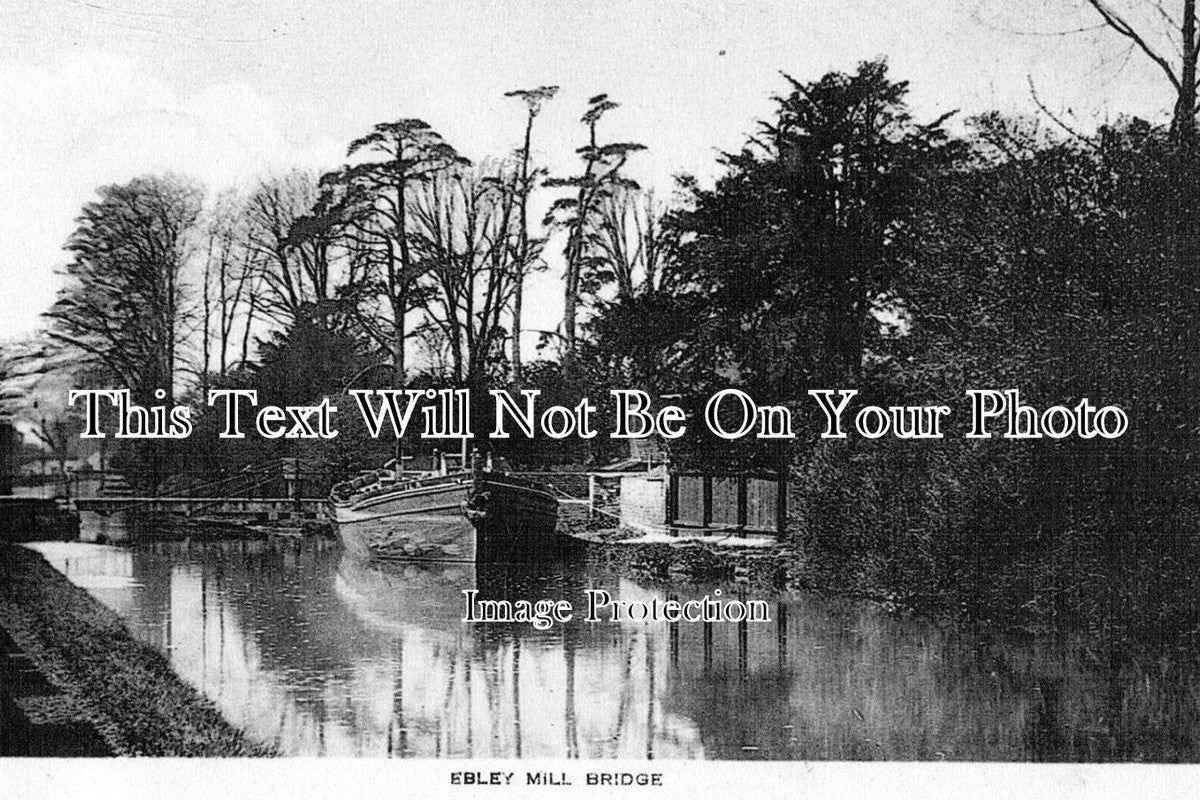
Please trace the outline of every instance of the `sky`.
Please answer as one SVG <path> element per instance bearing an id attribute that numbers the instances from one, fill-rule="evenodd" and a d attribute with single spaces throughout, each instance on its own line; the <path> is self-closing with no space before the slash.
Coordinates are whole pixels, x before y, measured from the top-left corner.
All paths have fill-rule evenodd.
<path id="1" fill-rule="evenodd" d="M 579 117 L 589 96 L 605 92 L 622 105 L 603 120 L 607 136 L 648 145 L 630 164 L 630 174 L 665 197 L 679 172 L 711 180 L 719 151 L 735 149 L 771 109 L 771 95 L 787 86 L 780 72 L 805 80 L 885 54 L 894 78 L 911 81 L 910 105 L 920 120 L 958 108 L 961 117 L 991 109 L 1036 114 L 1030 88 L 1057 115 L 1084 129 L 1126 113 L 1162 120 L 1171 102 L 1166 79 L 1099 21 L 1082 0 L 761 0 L 452 0 L 228 0 L 3 0 L 0 20 L 0 340 L 32 334 L 53 299 L 74 219 L 97 187 L 156 171 L 196 176 L 214 191 L 294 166 L 323 170 L 340 164 L 348 142 L 379 122 L 412 116 L 424 118 L 469 158 L 503 156 L 520 142 L 524 108 L 503 92 L 546 84 L 562 86 L 537 121 L 535 156 L 554 172 L 568 173 L 581 135 Z M 553 269 L 532 282 L 525 305 L 527 327 L 553 328 L 562 311 Z"/>

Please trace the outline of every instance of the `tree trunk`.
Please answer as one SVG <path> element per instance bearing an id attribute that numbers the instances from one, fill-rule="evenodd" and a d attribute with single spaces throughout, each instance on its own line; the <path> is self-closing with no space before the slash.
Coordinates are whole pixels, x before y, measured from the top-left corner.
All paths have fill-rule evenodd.
<path id="1" fill-rule="evenodd" d="M 592 190 L 589 184 L 595 171 L 596 163 L 594 159 L 589 158 L 581 182 L 576 205 L 577 219 L 568 241 L 563 322 L 565 349 L 563 361 L 563 376 L 567 381 L 572 380 L 576 350 L 576 323 L 579 287 L 587 219 L 590 212 Z M 593 154 L 597 147 L 596 122 L 594 118 L 589 124 L 589 142 Z"/>
<path id="2" fill-rule="evenodd" d="M 521 156 L 519 229 L 518 234 L 517 263 L 514 278 L 514 289 L 511 348 L 512 382 L 519 387 L 523 380 L 523 365 L 521 351 L 522 312 L 523 308 L 523 285 L 525 272 L 528 267 L 529 244 L 528 237 L 528 208 L 529 190 L 528 171 L 530 159 L 532 126 L 535 115 L 531 107 L 528 114 Z"/>
<path id="3" fill-rule="evenodd" d="M 174 394 L 174 374 L 176 359 L 176 339 L 177 305 L 175 266 L 172 266 L 169 275 L 165 328 L 164 379 L 162 388 L 167 392 L 165 399 L 168 405 L 173 404 Z"/>
<path id="4" fill-rule="evenodd" d="M 564 296 L 564 318 L 563 322 L 564 334 L 563 373 L 565 379 L 569 380 L 573 377 L 576 342 L 577 293 L 577 267 L 568 262 Z"/>
<path id="5" fill-rule="evenodd" d="M 514 293 L 512 317 L 512 329 L 510 346 L 511 376 L 513 383 L 518 389 L 523 382 L 523 364 L 521 352 L 521 341 L 523 301 L 524 264 L 519 262 L 514 278 Z"/>
<path id="6" fill-rule="evenodd" d="M 252 291 L 250 295 L 245 328 L 243 334 L 241 346 L 241 364 L 244 368 L 245 363 L 248 359 L 248 354 L 250 335 L 253 321 L 257 308 L 257 293 Z"/>
<path id="7" fill-rule="evenodd" d="M 1179 91 L 1174 116 L 1175 127 L 1179 142 L 1184 149 L 1189 152 L 1194 148 L 1196 131 L 1196 64 L 1197 60 L 1196 37 L 1196 0 L 1184 0 L 1184 9 L 1182 25 L 1182 59 Z"/>
<path id="8" fill-rule="evenodd" d="M 398 389 L 404 388 L 405 380 L 405 347 L 406 331 L 405 314 L 404 310 L 407 298 L 407 292 L 401 290 L 401 294 L 393 304 L 394 327 L 392 348 L 393 364 L 393 386 Z"/>
<path id="9" fill-rule="evenodd" d="M 1169 370 L 1182 372 L 1188 379 L 1179 393 L 1179 406 L 1176 410 L 1177 429 L 1189 428 L 1196 415 L 1198 381 L 1200 377 L 1200 364 L 1197 360 L 1197 331 L 1191 322 L 1200 308 L 1200 297 L 1195 290 L 1200 284 L 1200 260 L 1197 249 L 1197 236 L 1200 232 L 1200 212 L 1194 202 L 1200 176 L 1196 161 L 1196 70 L 1197 53 L 1196 40 L 1196 0 L 1185 0 L 1181 25 L 1181 62 L 1179 90 L 1173 121 L 1176 149 L 1174 162 L 1175 254 L 1179 279 L 1190 284 L 1192 291 L 1183 293 L 1186 304 L 1172 323 L 1175 330 L 1172 338 L 1180 352 Z"/>
<path id="10" fill-rule="evenodd" d="M 397 195 L 397 206 L 396 210 L 397 224 L 396 236 L 400 254 L 400 273 L 395 279 L 398 285 L 389 288 L 398 306 L 393 305 L 394 327 L 393 359 L 394 373 L 394 388 L 403 388 L 405 381 L 405 354 L 404 350 L 406 334 L 405 317 L 408 299 L 408 286 L 412 275 L 411 258 L 407 236 L 406 209 L 406 191 L 407 177 L 402 160 L 405 142 L 401 141 L 397 145 L 397 155 L 396 162 L 398 174 L 395 187 Z"/>
<path id="11" fill-rule="evenodd" d="M 450 332 L 451 361 L 453 369 L 453 381 L 456 386 L 463 385 L 464 376 L 470 368 L 464 369 L 463 342 L 463 334 L 462 327 L 457 318 L 457 310 L 451 307 L 448 311 Z M 472 354 L 468 352 L 468 360 L 473 360 Z"/>
<path id="12" fill-rule="evenodd" d="M 581 190 L 578 205 L 579 218 L 568 242 L 566 271 L 564 285 L 564 306 L 563 329 L 564 344 L 563 373 L 565 379 L 571 380 L 576 352 L 576 328 L 583 249 L 583 239 L 585 230 L 588 194 Z M 585 174 L 591 172 L 591 164 Z"/>
<path id="13" fill-rule="evenodd" d="M 203 291 L 202 295 L 203 305 L 202 344 L 202 361 L 200 373 L 201 398 L 207 398 L 208 381 L 211 353 L 211 334 L 210 330 L 212 309 L 211 305 L 210 290 L 211 246 L 210 255 L 205 262 L 203 278 Z"/>

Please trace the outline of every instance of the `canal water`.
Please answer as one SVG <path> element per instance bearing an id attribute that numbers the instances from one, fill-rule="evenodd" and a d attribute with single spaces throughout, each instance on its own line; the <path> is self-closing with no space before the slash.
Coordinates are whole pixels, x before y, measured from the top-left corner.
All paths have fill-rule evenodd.
<path id="1" fill-rule="evenodd" d="M 569 623 L 541 632 L 526 624 L 463 623 L 463 588 L 493 599 L 565 598 L 581 608 L 586 588 L 598 588 L 624 600 L 701 597 L 719 588 L 736 596 L 735 586 L 654 585 L 587 564 L 555 567 L 374 565 L 344 555 L 336 541 L 309 540 L 204 540 L 106 545 L 76 542 L 35 545 L 53 565 L 123 617 L 136 636 L 165 652 L 175 670 L 212 700 L 230 721 L 287 754 L 410 757 L 518 757 L 771 759 L 1196 760 L 1200 753 L 1200 684 L 1195 669 L 1100 656 L 1083 637 L 1013 637 L 890 614 L 872 604 L 755 591 L 744 596 L 768 602 L 769 623 Z"/>

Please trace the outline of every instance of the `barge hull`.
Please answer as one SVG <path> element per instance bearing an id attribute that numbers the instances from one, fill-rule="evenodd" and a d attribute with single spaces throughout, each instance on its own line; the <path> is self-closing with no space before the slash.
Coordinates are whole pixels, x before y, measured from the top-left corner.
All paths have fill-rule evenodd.
<path id="1" fill-rule="evenodd" d="M 327 510 L 347 551 L 362 557 L 386 560 L 423 561 L 538 561 L 557 557 L 562 549 L 557 532 L 557 502 L 549 493 L 512 477 L 487 473 L 474 477 L 464 473 L 409 485 L 370 489 L 360 496 L 339 500 L 332 497 Z"/>

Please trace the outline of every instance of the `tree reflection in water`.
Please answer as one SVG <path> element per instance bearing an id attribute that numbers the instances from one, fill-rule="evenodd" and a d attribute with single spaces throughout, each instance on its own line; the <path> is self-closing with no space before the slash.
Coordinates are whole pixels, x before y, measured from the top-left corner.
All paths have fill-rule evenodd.
<path id="1" fill-rule="evenodd" d="M 582 608 L 585 589 L 598 588 L 619 599 L 698 598 L 718 587 L 641 583 L 586 564 L 548 566 L 373 564 L 346 557 L 332 541 L 230 541 L 136 543 L 128 547 L 75 543 L 37 545 L 51 562 L 123 616 L 137 636 L 167 651 L 176 670 L 212 698 L 231 721 L 291 754 L 474 757 L 1072 760 L 1196 760 L 1200 729 L 1198 670 L 1193 663 L 1140 663 L 1136 653 L 1108 659 L 1082 634 L 1020 638 L 889 615 L 875 606 L 796 595 L 747 595 L 770 602 L 771 623 L 591 624 L 577 620 L 540 632 L 525 624 L 462 623 L 462 589 L 476 588 L 483 599 L 565 598 Z"/>

